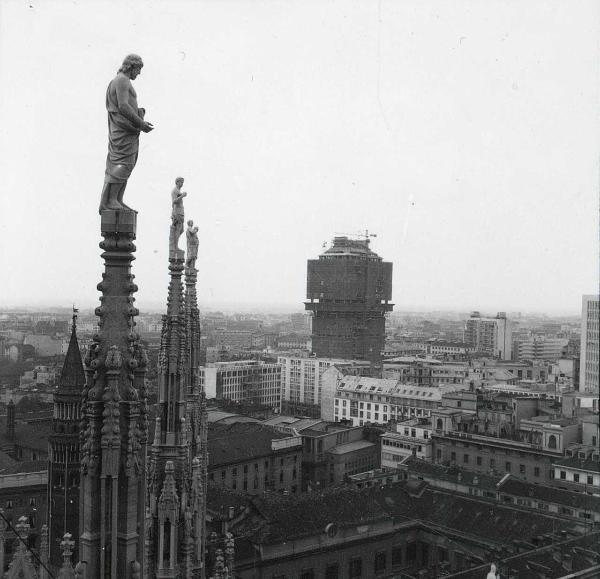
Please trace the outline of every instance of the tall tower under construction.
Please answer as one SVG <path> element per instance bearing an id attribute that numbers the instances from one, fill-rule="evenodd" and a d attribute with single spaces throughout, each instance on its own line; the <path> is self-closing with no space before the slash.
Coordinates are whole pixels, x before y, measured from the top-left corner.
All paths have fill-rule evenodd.
<path id="1" fill-rule="evenodd" d="M 362 239 L 352 239 L 345 237 L 334 237 L 332 246 L 314 260 L 308 260 L 306 309 L 313 312 L 312 327 L 312 353 L 318 357 L 367 360 L 376 363 L 380 362 L 385 341 L 385 313 L 392 310 L 392 262 L 386 262 L 369 248 L 369 236 Z"/>

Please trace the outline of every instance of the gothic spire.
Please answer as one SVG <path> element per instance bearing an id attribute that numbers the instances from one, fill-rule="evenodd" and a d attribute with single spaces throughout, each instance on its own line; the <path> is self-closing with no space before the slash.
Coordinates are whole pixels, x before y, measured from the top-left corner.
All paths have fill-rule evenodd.
<path id="1" fill-rule="evenodd" d="M 76 321 L 77 317 L 75 307 L 72 318 L 72 324 L 70 340 L 63 366 L 58 388 L 62 393 L 72 392 L 79 396 L 85 383 L 85 377 L 82 358 L 79 348 L 76 332 Z"/>

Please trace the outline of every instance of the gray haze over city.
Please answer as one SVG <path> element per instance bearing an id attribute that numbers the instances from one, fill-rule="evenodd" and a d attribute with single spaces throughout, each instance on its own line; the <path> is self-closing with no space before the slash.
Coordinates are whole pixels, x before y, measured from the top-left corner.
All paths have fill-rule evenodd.
<path id="1" fill-rule="evenodd" d="M 372 249 L 394 265 L 393 299 L 396 310 L 529 311 L 578 314 L 582 296 L 598 288 L 598 189 L 599 5 L 595 2 L 263 2 L 6 2 L 0 5 L 0 170 L 3 176 L 0 267 L 4 273 L 0 291 L 0 306 L 96 306 L 102 265 L 98 247 L 98 206 L 106 153 L 105 88 L 127 53 L 138 52 L 146 64 L 134 85 L 155 131 L 141 138 L 140 160 L 127 187 L 126 201 L 139 211 L 136 263 L 137 303 L 141 310 L 162 309 L 166 295 L 170 192 L 176 175 L 185 176 L 186 215 L 200 226 L 198 295 L 201 308 L 227 307 L 301 310 L 306 290 L 306 266 L 335 235 L 373 232 Z"/>

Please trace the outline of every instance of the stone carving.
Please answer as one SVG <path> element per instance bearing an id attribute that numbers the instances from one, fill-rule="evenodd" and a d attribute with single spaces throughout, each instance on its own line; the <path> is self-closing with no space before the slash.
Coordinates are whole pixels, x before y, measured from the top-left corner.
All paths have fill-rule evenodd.
<path id="1" fill-rule="evenodd" d="M 141 579 L 141 566 L 139 562 L 135 561 L 134 560 L 131 564 L 131 578 L 134 579 Z"/>
<path id="2" fill-rule="evenodd" d="M 131 82 L 140 74 L 143 64 L 141 57 L 131 53 L 125 59 L 115 78 L 108 85 L 106 96 L 106 106 L 108 114 L 108 124 L 109 140 L 104 183 L 100 204 L 100 211 L 106 210 L 131 209 L 123 203 L 123 197 L 127 182 L 137 161 L 139 148 L 139 132 L 150 132 L 154 128 L 152 124 L 144 120 L 145 110 L 138 107 L 136 92 Z"/>
<path id="3" fill-rule="evenodd" d="M 197 257 L 199 244 L 198 235 L 197 235 L 199 228 L 193 226 L 193 220 L 189 220 L 187 223 L 188 227 L 186 231 L 187 242 L 187 246 L 186 267 L 191 269 L 195 269 L 195 265 Z"/>
<path id="4" fill-rule="evenodd" d="M 492 562 L 489 573 L 487 574 L 486 579 L 498 579 L 498 577 L 497 572 L 496 574 L 497 569 L 496 565 L 493 563 Z"/>
<path id="5" fill-rule="evenodd" d="M 187 196 L 186 192 L 181 191 L 184 181 L 183 177 L 178 177 L 175 181 L 175 186 L 171 192 L 172 204 L 172 211 L 169 242 L 169 250 L 170 256 L 176 254 L 181 251 L 178 246 L 178 241 L 183 232 L 184 214 L 183 198 Z"/>

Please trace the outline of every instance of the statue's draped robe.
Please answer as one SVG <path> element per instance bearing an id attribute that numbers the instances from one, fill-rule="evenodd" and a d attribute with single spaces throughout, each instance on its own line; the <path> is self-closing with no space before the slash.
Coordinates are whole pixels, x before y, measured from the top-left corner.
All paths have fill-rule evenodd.
<path id="1" fill-rule="evenodd" d="M 105 175 L 105 183 L 126 183 L 137 161 L 139 146 L 140 127 L 143 121 L 144 110 L 138 108 L 136 93 L 128 78 L 118 75 L 108 86 L 106 96 L 106 106 L 108 114 L 108 123 L 109 141 Z M 117 98 L 116 83 L 125 82 L 129 85 L 128 96 L 128 103 L 137 115 L 136 124 L 119 110 L 119 104 Z"/>

